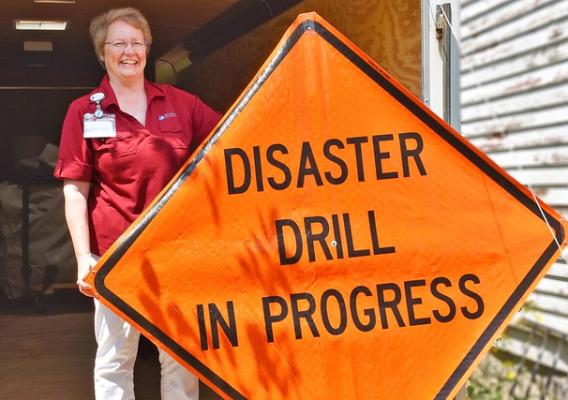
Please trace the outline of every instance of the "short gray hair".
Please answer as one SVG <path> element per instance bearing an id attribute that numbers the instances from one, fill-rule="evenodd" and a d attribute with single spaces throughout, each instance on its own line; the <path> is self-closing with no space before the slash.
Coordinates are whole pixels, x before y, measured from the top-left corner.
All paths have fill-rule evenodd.
<path id="1" fill-rule="evenodd" d="M 152 35 L 148 21 L 140 11 L 131 7 L 129 7 L 112 9 L 92 19 L 89 30 L 90 34 L 98 60 L 104 68 L 103 56 L 104 52 L 103 50 L 107 34 L 108 27 L 115 21 L 123 21 L 138 29 L 140 29 L 143 33 L 147 48 L 147 52 L 149 51 L 152 40 Z"/>

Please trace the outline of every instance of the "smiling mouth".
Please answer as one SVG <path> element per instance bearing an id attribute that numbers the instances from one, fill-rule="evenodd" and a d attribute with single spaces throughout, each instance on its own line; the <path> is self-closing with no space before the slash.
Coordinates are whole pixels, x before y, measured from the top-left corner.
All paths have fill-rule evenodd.
<path id="1" fill-rule="evenodd" d="M 120 61 L 120 64 L 127 65 L 136 65 L 137 63 L 137 61 L 131 60 L 123 60 L 125 61 Z"/>

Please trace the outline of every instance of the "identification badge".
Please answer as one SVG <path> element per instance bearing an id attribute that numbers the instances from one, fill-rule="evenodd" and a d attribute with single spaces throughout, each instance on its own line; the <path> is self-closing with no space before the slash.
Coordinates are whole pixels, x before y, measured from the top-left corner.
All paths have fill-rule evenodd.
<path id="1" fill-rule="evenodd" d="M 107 138 L 116 137 L 116 123 L 114 114 L 104 114 L 100 117 L 95 116 L 95 114 L 87 113 L 84 116 L 84 123 L 83 138 Z"/>

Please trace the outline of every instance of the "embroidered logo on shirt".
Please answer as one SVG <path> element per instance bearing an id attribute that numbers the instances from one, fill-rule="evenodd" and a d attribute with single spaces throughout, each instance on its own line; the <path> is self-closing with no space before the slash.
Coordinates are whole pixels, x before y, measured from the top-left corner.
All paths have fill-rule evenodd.
<path id="1" fill-rule="evenodd" d="M 168 118 L 176 117 L 178 115 L 174 112 L 171 112 L 167 113 L 160 115 L 158 119 L 161 121 L 162 121 Z"/>

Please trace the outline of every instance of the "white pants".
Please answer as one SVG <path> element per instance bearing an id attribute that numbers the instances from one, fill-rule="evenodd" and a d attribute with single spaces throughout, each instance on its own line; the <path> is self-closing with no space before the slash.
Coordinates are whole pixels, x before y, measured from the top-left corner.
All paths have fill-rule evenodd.
<path id="1" fill-rule="evenodd" d="M 98 346 L 96 354 L 94 373 L 95 396 L 97 400 L 134 400 L 133 370 L 137 352 L 140 333 L 105 306 L 95 299 L 95 335 Z M 199 382 L 197 378 L 159 348 L 159 359 L 161 366 L 161 400 L 199 400 Z"/>

